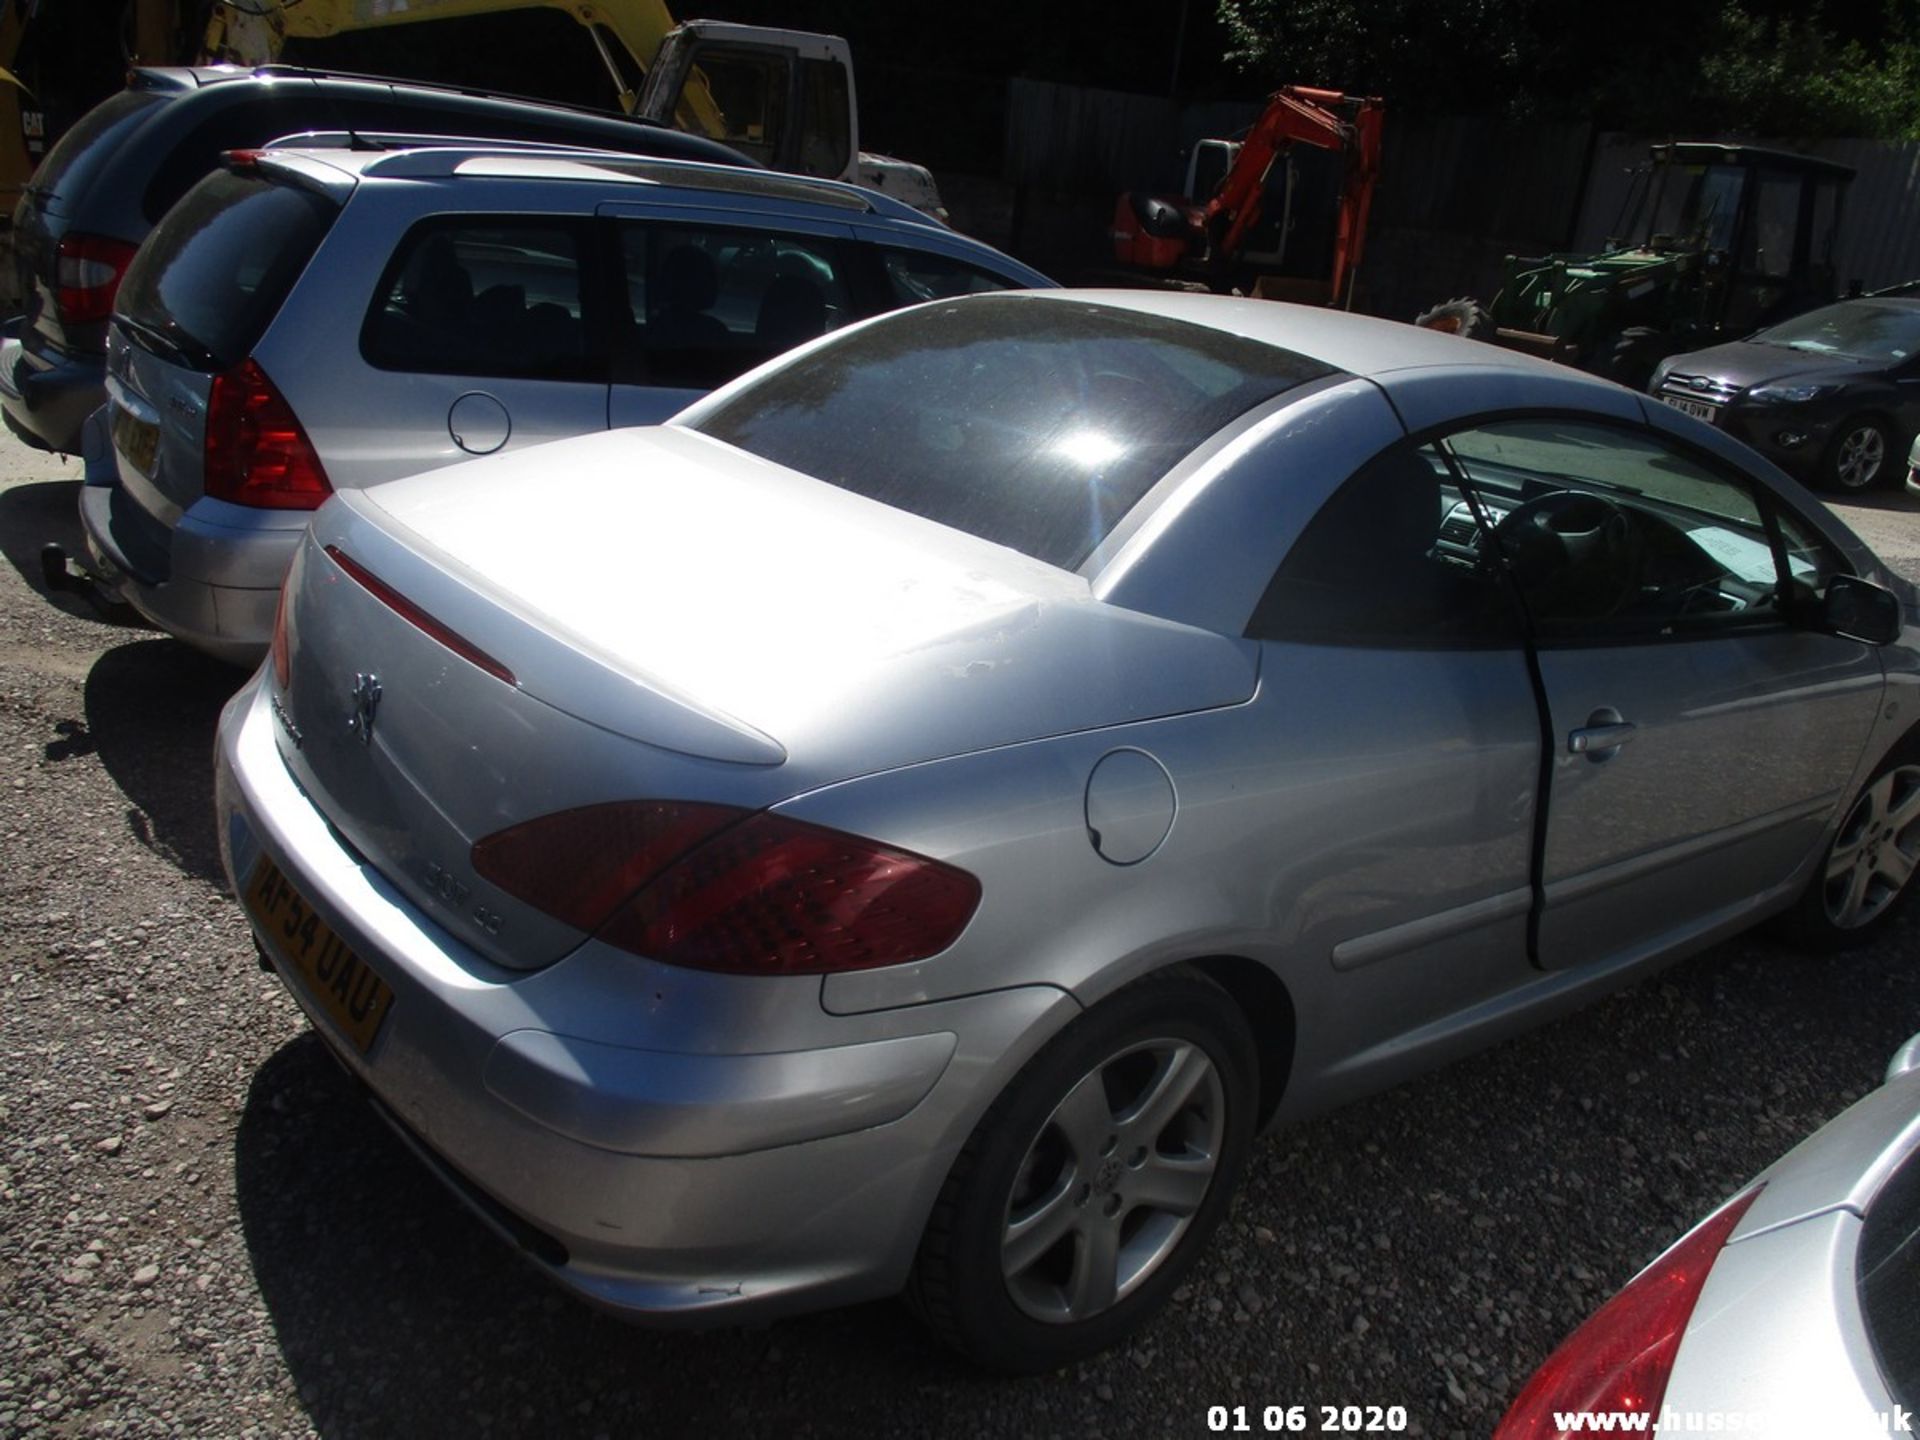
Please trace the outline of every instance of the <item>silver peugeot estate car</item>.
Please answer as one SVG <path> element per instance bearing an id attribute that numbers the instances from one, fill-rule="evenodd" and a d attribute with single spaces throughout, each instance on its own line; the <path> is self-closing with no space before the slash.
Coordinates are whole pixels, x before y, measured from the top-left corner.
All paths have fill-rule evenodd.
<path id="1" fill-rule="evenodd" d="M 1777 913 L 1812 946 L 1843 947 L 1891 921 L 1920 861 L 1920 606 L 1817 501 L 1715 430 L 1614 385 L 1452 337 L 1346 314 L 1206 296 L 1036 290 L 933 302 L 811 342 L 653 428 L 590 436 L 336 496 L 318 513 L 291 569 L 268 663 L 228 706 L 219 731 L 218 812 L 226 865 L 266 957 L 384 1114 L 477 1210 L 576 1293 L 663 1322 L 744 1319 L 906 1290 L 936 1332 L 989 1365 L 1037 1369 L 1109 1344 L 1161 1305 L 1208 1240 L 1259 1131 L 1398 1081 Z M 581 564 L 580 516 L 602 539 Z"/>
<path id="2" fill-rule="evenodd" d="M 896 201 L 857 187 L 749 169 L 600 152 L 447 145 L 398 151 L 243 151 L 189 192 L 144 241 L 120 289 L 108 346 L 108 404 L 96 424 L 81 505 L 92 572 L 161 628 L 221 658 L 252 664 L 265 652 L 280 583 L 310 513 L 331 494 L 504 449 L 615 426 L 654 422 L 787 347 L 865 316 L 944 295 L 1052 282 Z M 580 538 L 595 533 L 598 517 L 578 515 Z"/>

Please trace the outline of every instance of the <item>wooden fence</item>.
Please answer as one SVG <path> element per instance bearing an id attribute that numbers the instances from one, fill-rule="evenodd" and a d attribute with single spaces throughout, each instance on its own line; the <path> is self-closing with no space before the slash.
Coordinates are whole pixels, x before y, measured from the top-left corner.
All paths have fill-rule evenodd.
<path id="1" fill-rule="evenodd" d="M 1463 117 L 1399 118 L 1388 108 L 1384 130 L 1382 167 L 1355 308 L 1404 319 L 1439 300 L 1462 294 L 1490 299 L 1506 255 L 1595 248 L 1617 219 L 1630 170 L 1646 156 L 1647 138 L 1597 132 L 1585 124 L 1518 125 Z M 1260 102 L 1181 103 L 1161 97 L 1016 79 L 1008 87 L 1003 167 L 1000 177 L 941 177 L 957 199 L 956 221 L 1070 283 L 1096 278 L 1112 265 L 1109 232 L 1114 205 L 1123 191 L 1178 192 L 1189 148 L 1201 137 L 1235 135 L 1259 116 Z M 1847 202 L 1838 271 L 1871 289 L 1920 276 L 1920 142 L 1840 141 L 1777 144 L 1849 163 L 1860 171 Z"/>

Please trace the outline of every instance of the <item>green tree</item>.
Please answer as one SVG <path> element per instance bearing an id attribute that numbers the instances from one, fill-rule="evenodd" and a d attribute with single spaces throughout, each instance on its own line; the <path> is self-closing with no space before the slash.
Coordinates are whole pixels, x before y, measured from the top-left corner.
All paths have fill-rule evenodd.
<path id="1" fill-rule="evenodd" d="M 1563 0 L 1219 0 L 1230 60 L 1265 83 L 1301 82 L 1382 95 L 1401 111 L 1491 114 L 1514 119 L 1589 119 L 1605 127 L 1660 132 L 1742 131 L 1761 135 L 1920 137 L 1920 0 L 1660 0 L 1624 0 L 1608 6 L 1571 6 Z"/>
<path id="2" fill-rule="evenodd" d="M 1751 14 L 1730 3 L 1721 13 L 1721 47 L 1703 58 L 1704 89 L 1718 107 L 1723 125 L 1765 134 L 1866 136 L 1920 139 L 1920 26 L 1890 8 L 1888 28 L 1872 41 L 1846 37 L 1822 24 L 1818 10 L 1809 16 Z"/>

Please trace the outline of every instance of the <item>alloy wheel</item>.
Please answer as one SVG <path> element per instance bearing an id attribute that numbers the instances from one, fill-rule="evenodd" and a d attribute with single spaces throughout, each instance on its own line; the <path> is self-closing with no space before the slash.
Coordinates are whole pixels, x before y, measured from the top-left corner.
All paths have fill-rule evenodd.
<path id="1" fill-rule="evenodd" d="M 1051 1324 L 1077 1323 L 1109 1309 L 1146 1281 L 1171 1256 L 1214 1183 L 1226 1132 L 1226 1090 L 1219 1071 L 1204 1049 L 1187 1039 L 1161 1038 L 1128 1045 L 1094 1067 L 1069 1090 L 1037 1133 L 1015 1175 L 999 1247 L 1009 1295 L 1024 1315 Z"/>
<path id="2" fill-rule="evenodd" d="M 1877 425 L 1865 424 L 1845 434 L 1841 440 L 1834 462 L 1836 476 L 1843 487 L 1850 490 L 1859 490 L 1871 487 L 1879 478 L 1886 459 L 1886 439 Z"/>
<path id="3" fill-rule="evenodd" d="M 1839 830 L 1828 857 L 1823 890 L 1827 917 L 1836 928 L 1851 930 L 1873 923 L 1899 896 L 1920 864 L 1920 765 L 1900 765 L 1877 777 L 1858 797 Z"/>

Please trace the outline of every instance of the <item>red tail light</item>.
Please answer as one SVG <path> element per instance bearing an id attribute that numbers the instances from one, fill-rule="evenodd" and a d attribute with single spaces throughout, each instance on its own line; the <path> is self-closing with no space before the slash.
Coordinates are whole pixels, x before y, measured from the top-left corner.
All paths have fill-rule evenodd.
<path id="1" fill-rule="evenodd" d="M 542 817 L 494 834 L 473 845 L 472 861 L 477 874 L 579 930 L 596 931 L 633 893 L 700 842 L 748 813 L 733 807 L 683 802 L 631 801 L 590 806 Z"/>
<path id="2" fill-rule="evenodd" d="M 1555 1416 L 1573 1414 L 1647 1414 L 1657 1421 L 1683 1333 L 1718 1254 L 1763 1187 L 1757 1186 L 1723 1205 L 1604 1305 L 1551 1354 L 1531 1378 L 1495 1432 L 1495 1440 L 1541 1440 L 1586 1432 L 1561 1429 Z"/>
<path id="3" fill-rule="evenodd" d="M 976 910 L 981 891 L 976 878 L 947 864 L 848 834 L 773 815 L 693 803 L 639 801 L 561 812 L 487 837 L 473 848 L 476 872 L 528 903 L 635 954 L 679 966 L 747 974 L 814 974 L 875 968 L 926 958 L 951 946 Z"/>
<path id="4" fill-rule="evenodd" d="M 56 251 L 55 309 L 60 322 L 68 325 L 103 322 L 110 318 L 117 290 L 137 247 L 125 241 L 83 234 L 68 234 L 59 241 Z"/>
<path id="5" fill-rule="evenodd" d="M 214 377 L 208 404 L 204 446 L 205 492 L 212 497 L 252 507 L 280 509 L 315 509 L 333 493 L 318 456 L 290 406 L 258 363 L 250 358 L 238 366 Z"/>
<path id="6" fill-rule="evenodd" d="M 397 614 L 457 655 L 509 685 L 518 686 L 517 678 L 505 665 L 458 634 L 349 556 L 337 546 L 329 545 L 324 548 L 328 556 L 347 574 Z"/>

